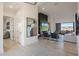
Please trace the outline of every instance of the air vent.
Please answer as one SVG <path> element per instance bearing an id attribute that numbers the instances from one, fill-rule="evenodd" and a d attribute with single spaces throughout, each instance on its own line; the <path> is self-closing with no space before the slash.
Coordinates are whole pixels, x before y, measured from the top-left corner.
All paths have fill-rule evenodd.
<path id="1" fill-rule="evenodd" d="M 36 2 L 25 2 L 23 3 L 33 4 L 31 5 L 36 5 L 38 3 Z"/>

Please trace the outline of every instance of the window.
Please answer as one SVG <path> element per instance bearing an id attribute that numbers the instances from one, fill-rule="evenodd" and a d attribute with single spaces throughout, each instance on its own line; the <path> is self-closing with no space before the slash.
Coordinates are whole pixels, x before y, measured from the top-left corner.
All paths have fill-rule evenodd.
<path id="1" fill-rule="evenodd" d="M 41 31 L 48 31 L 48 22 L 42 22 L 41 25 Z"/>
<path id="2" fill-rule="evenodd" d="M 73 32 L 73 22 L 63 22 L 65 23 L 61 23 L 61 32 L 70 33 L 68 32 Z"/>

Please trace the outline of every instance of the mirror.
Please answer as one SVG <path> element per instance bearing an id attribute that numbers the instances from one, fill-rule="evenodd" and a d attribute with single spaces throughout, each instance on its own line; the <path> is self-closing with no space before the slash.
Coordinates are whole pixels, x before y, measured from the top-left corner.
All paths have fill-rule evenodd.
<path id="1" fill-rule="evenodd" d="M 36 36 L 37 34 L 37 21 L 36 23 L 35 19 L 28 17 L 26 18 L 27 22 L 26 20 L 27 25 L 26 32 L 26 36 L 29 37 Z"/>

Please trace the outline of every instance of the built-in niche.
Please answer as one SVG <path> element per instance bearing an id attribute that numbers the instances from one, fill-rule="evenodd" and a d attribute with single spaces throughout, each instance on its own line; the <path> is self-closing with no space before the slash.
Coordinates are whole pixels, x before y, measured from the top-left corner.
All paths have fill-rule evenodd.
<path id="1" fill-rule="evenodd" d="M 8 16 L 3 16 L 3 38 L 6 39 L 10 38 L 10 17 Z"/>
<path id="2" fill-rule="evenodd" d="M 36 36 L 37 34 L 37 23 L 35 19 L 33 18 L 27 17 L 26 20 L 26 36 L 29 37 Z"/>
<path id="3" fill-rule="evenodd" d="M 7 22 L 6 25 L 6 29 L 8 29 L 9 31 L 10 27 L 10 22 Z"/>

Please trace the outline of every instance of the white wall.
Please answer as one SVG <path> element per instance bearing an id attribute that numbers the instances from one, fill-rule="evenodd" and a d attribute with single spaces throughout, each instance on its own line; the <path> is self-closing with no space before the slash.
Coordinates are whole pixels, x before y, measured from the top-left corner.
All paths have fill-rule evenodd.
<path id="1" fill-rule="evenodd" d="M 14 39 L 18 42 L 23 46 L 24 46 L 24 7 L 21 7 L 21 8 L 16 14 L 14 21 Z"/>
<path id="2" fill-rule="evenodd" d="M 37 6 L 29 4 L 23 4 L 22 8 L 16 13 L 16 18 L 14 22 L 15 26 L 14 24 L 15 28 L 15 31 L 14 29 L 15 35 L 15 39 L 23 46 L 31 44 L 37 41 L 38 39 L 38 37 L 36 36 L 27 38 L 26 35 L 26 25 L 27 21 L 26 23 L 26 17 L 28 17 L 36 19 L 37 23 L 38 24 L 38 10 Z M 37 26 L 38 26 L 38 25 L 37 25 Z"/>
<path id="3" fill-rule="evenodd" d="M 24 11 L 25 13 L 25 22 L 24 27 L 25 31 L 24 29 L 25 38 L 25 42 L 24 40 L 26 46 L 27 45 L 34 43 L 38 41 L 38 36 L 37 35 L 32 37 L 27 38 L 26 35 L 26 28 L 27 30 L 26 26 L 26 22 L 27 24 L 26 19 L 27 21 L 26 17 L 34 18 L 35 19 L 37 23 L 37 27 L 38 27 L 38 7 L 34 5 L 26 4 L 25 7 Z M 38 29 L 39 28 L 37 28 L 37 29 Z M 38 34 L 38 31 L 37 32 Z"/>
<path id="4" fill-rule="evenodd" d="M 3 3 L 0 3 L 0 54 L 3 53 Z"/>

